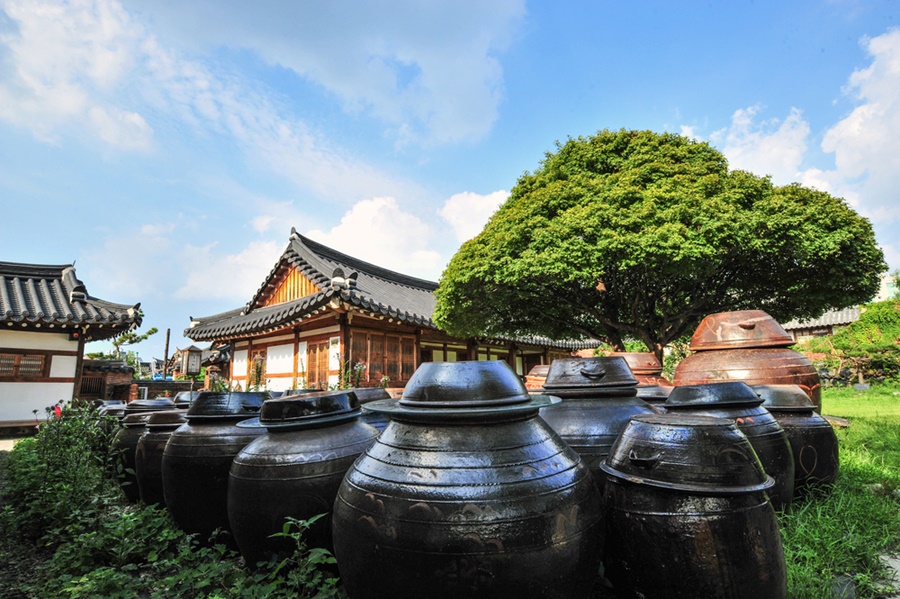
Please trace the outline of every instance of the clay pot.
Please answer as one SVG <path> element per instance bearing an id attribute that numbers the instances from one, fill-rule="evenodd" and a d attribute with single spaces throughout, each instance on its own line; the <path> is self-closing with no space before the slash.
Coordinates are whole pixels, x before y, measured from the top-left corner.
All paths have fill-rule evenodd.
<path id="1" fill-rule="evenodd" d="M 127 498 L 133 502 L 139 501 L 140 496 L 135 467 L 135 454 L 138 443 L 150 414 L 149 412 L 128 414 L 122 419 L 120 427 L 113 439 L 113 447 L 120 451 L 122 470 L 118 475 L 120 484 Z"/>
<path id="2" fill-rule="evenodd" d="M 604 499 L 607 507 L 607 545 L 610 549 L 604 554 L 605 574 L 615 588 L 617 597 L 691 599 L 702 597 L 745 599 L 786 597 L 786 568 L 776 515 L 765 493 L 774 482 L 764 471 L 746 436 L 728 419 L 667 413 L 660 415 L 641 415 L 633 418 L 612 449 L 607 462 L 601 466 L 606 476 Z"/>
<path id="3" fill-rule="evenodd" d="M 674 381 L 676 386 L 701 384 L 725 381 L 741 381 L 751 385 L 772 385 L 795 384 L 800 386 L 817 407 L 821 410 L 821 389 L 819 376 L 811 361 L 802 354 L 787 347 L 795 342 L 772 317 L 760 310 L 729 312 L 710 315 L 703 320 L 692 338 L 690 348 L 696 352 L 687 357 L 675 368 Z"/>
<path id="4" fill-rule="evenodd" d="M 795 494 L 802 494 L 815 486 L 833 484 L 839 469 L 838 440 L 830 423 L 815 411 L 815 406 L 801 388 L 795 385 L 786 385 L 782 386 L 768 385 L 766 386 L 754 386 L 753 390 L 763 399 L 763 405 L 775 418 L 784 430 L 791 445 L 795 467 Z"/>
<path id="5" fill-rule="evenodd" d="M 675 386 L 664 406 L 669 414 L 674 412 L 733 419 L 741 432 L 745 434 L 760 460 L 766 473 L 773 477 L 775 484 L 769 492 L 773 507 L 779 511 L 789 509 L 793 493 L 795 472 L 792 451 L 786 435 L 776 419 L 762 406 L 763 400 L 746 384 L 739 382 L 729 382 L 687 386 Z"/>
<path id="6" fill-rule="evenodd" d="M 636 396 L 637 383 L 623 357 L 607 357 L 559 359 L 553 361 L 544 386 L 545 392 L 563 399 L 562 403 L 541 409 L 541 416 L 563 439 L 567 444 L 578 452 L 591 471 L 597 481 L 602 481 L 600 465 L 607 455 L 616 438 L 628 423 L 631 417 L 640 414 L 656 413 L 655 409 Z"/>
<path id="7" fill-rule="evenodd" d="M 671 387 L 672 383 L 663 376 L 663 367 L 654 353 L 648 352 L 613 352 L 610 356 L 624 358 L 630 370 L 638 382 L 638 387 L 649 386 L 662 386 Z"/>
<path id="8" fill-rule="evenodd" d="M 256 429 L 238 428 L 237 423 L 257 414 L 268 396 L 267 392 L 202 392 L 194 400 L 186 415 L 187 422 L 173 432 L 163 452 L 162 471 L 165 503 L 176 524 L 186 532 L 199 534 L 201 540 L 205 541 L 218 529 L 228 530 L 227 493 L 229 472 L 234 457 L 250 442 L 265 432 L 263 428 Z"/>
<path id="9" fill-rule="evenodd" d="M 600 498 L 589 472 L 580 459 L 538 415 L 538 410 L 560 400 L 545 396 L 530 396 L 514 372 L 503 361 L 422 363 L 408 383 L 402 398 L 369 403 L 368 409 L 386 413 L 392 418 L 375 442 L 347 472 L 335 502 L 333 518 L 335 554 L 346 591 L 352 599 L 422 597 L 441 599 L 472 597 L 511 598 L 587 598 L 597 574 L 602 536 Z"/>
<path id="10" fill-rule="evenodd" d="M 531 392 L 541 392 L 545 381 L 549 372 L 550 365 L 547 364 L 543 365 L 536 365 L 528 372 L 525 378 L 525 387 Z"/>
<path id="11" fill-rule="evenodd" d="M 324 514 L 329 516 L 315 523 L 304 538 L 309 546 L 331 548 L 330 513 L 341 481 L 354 460 L 373 442 L 379 431 L 360 421 L 361 409 L 354 391 L 346 390 L 321 392 L 270 400 L 265 403 L 259 418 L 238 423 L 238 427 L 263 427 L 267 432 L 250 443 L 239 452 L 231 466 L 228 488 L 228 514 L 232 532 L 242 555 L 248 564 L 254 564 L 276 554 L 288 554 L 295 548 L 292 540 L 270 536 L 282 531 L 288 517 L 305 520 Z"/>
<path id="12" fill-rule="evenodd" d="M 788 347 L 794 343 L 793 337 L 782 328 L 780 324 L 763 310 L 745 310 L 710 314 L 704 318 L 692 336 L 689 348 L 694 351 L 702 351 L 732 349 L 753 349 L 773 347 Z"/>
<path id="13" fill-rule="evenodd" d="M 172 433 L 186 421 L 184 410 L 167 410 L 150 413 L 143 431 L 138 441 L 135 453 L 135 470 L 140 499 L 146 505 L 160 504 L 165 505 L 162 475 L 162 460 L 165 447 L 168 440 Z"/>

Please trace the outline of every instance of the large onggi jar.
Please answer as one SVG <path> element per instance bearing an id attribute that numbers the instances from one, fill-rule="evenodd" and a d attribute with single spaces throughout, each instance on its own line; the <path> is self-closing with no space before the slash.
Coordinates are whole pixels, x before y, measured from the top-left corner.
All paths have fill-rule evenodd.
<path id="1" fill-rule="evenodd" d="M 619 597 L 687 599 L 710 598 L 751 599 L 784 599 L 787 585 L 786 567 L 777 518 L 765 493 L 774 482 L 764 471 L 748 440 L 733 420 L 677 413 L 635 416 L 616 442 L 602 468 L 607 476 L 604 486 L 607 527 L 607 551 L 604 556 L 605 574 Z"/>
<path id="2" fill-rule="evenodd" d="M 165 505 L 162 476 L 162 458 L 168 440 L 174 431 L 186 422 L 184 410 L 177 409 L 154 412 L 150 414 L 145 427 L 138 441 L 135 453 L 135 472 L 141 501 L 147 505 Z"/>
<path id="3" fill-rule="evenodd" d="M 599 493 L 585 464 L 538 415 L 539 409 L 560 400 L 546 396 L 529 394 L 514 372 L 503 362 L 422 363 L 408 383 L 401 398 L 369 403 L 367 409 L 389 413 L 391 420 L 370 449 L 363 453 L 344 478 L 334 505 L 333 522 L 334 548 L 342 580 L 350 599 L 421 597 L 432 599 L 455 599 L 463 597 L 587 599 L 597 577 L 603 536 Z"/>
<path id="4" fill-rule="evenodd" d="M 619 356 L 560 359 L 552 361 L 544 386 L 545 392 L 563 399 L 560 404 L 543 408 L 540 413 L 542 418 L 560 435 L 567 444 L 579 453 L 599 484 L 602 480 L 600 465 L 606 458 L 613 443 L 633 415 L 657 413 L 655 409 L 637 396 L 637 382 L 623 357 Z"/>
<path id="5" fill-rule="evenodd" d="M 775 483 L 768 492 L 774 508 L 780 511 L 789 509 L 793 497 L 795 472 L 793 454 L 786 434 L 773 415 L 762 406 L 763 401 L 747 384 L 740 382 L 724 382 L 687 386 L 676 386 L 665 403 L 665 407 L 668 413 L 692 414 L 731 419 L 735 421 L 739 430 L 745 434 L 768 475 L 772 476 Z"/>
<path id="6" fill-rule="evenodd" d="M 239 428 L 236 423 L 256 415 L 269 395 L 265 392 L 202 392 L 195 398 L 186 414 L 187 422 L 173 432 L 167 443 L 163 454 L 162 467 L 163 488 L 166 506 L 178 526 L 188 533 L 198 533 L 204 542 L 217 529 L 228 530 L 227 497 L 228 477 L 233 458 L 248 444 L 266 430 Z"/>
<path id="7" fill-rule="evenodd" d="M 238 423 L 239 428 L 262 428 L 266 432 L 243 448 L 232 462 L 228 486 L 228 515 L 231 528 L 240 551 L 246 562 L 251 565 L 277 554 L 289 554 L 295 547 L 292 539 L 271 536 L 281 532 L 288 518 L 307 520 L 324 513 L 326 517 L 313 524 L 304 539 L 310 547 L 331 548 L 330 512 L 344 475 L 357 457 L 372 444 L 379 431 L 360 420 L 361 412 L 359 401 L 352 390 L 291 395 L 266 401 L 259 417 Z"/>
<path id="8" fill-rule="evenodd" d="M 763 405 L 781 425 L 791 445 L 795 466 L 795 494 L 803 494 L 813 487 L 832 484 L 836 478 L 839 468 L 839 453 L 838 440 L 831 424 L 823 417 L 815 412 L 815 406 L 797 385 L 768 386 L 754 386 L 753 390 L 764 400 Z"/>
<path id="9" fill-rule="evenodd" d="M 731 381 L 740 381 L 752 385 L 778 385 L 791 384 L 800 386 L 816 406 L 817 410 L 821 410 L 821 389 L 819 375 L 811 361 L 801 353 L 789 348 L 795 341 L 767 312 L 759 310 L 748 310 L 713 314 L 706 316 L 692 336 L 690 348 L 694 353 L 682 360 L 676 368 L 673 381 L 676 386 Z"/>

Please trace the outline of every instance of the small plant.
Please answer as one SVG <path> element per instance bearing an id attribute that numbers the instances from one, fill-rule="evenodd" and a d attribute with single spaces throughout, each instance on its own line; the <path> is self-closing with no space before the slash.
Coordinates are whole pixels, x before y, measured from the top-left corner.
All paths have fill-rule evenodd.
<path id="1" fill-rule="evenodd" d="M 360 387 L 363 374 L 367 368 L 366 364 L 360 361 L 355 364 L 352 369 L 353 387 Z"/>
<path id="2" fill-rule="evenodd" d="M 250 374 L 248 381 L 247 390 L 250 391 L 261 391 L 266 389 L 267 381 L 265 378 L 265 358 L 257 354 L 252 360 Z"/>
<path id="3" fill-rule="evenodd" d="M 385 389 L 387 388 L 390 381 L 390 379 L 387 375 L 383 375 L 380 380 L 380 384 L 381 388 Z"/>

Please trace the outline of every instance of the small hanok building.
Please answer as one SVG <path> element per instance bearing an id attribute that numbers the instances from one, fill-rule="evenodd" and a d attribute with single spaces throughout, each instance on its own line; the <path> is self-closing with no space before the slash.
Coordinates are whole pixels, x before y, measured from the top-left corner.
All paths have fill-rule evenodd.
<path id="1" fill-rule="evenodd" d="M 21 426 L 35 423 L 35 409 L 40 420 L 46 417 L 45 408 L 77 396 L 81 385 L 84 344 L 89 341 L 108 339 L 138 327 L 141 321 L 139 303 L 132 306 L 109 302 L 90 295 L 82 281 L 76 277 L 74 265 L 40 265 L 0 262 L 0 427 Z"/>
<path id="2" fill-rule="evenodd" d="M 534 365 L 547 364 L 555 358 L 569 356 L 572 351 L 594 346 L 597 342 L 557 341 L 536 337 L 521 339 L 459 339 L 440 331 L 432 319 L 437 283 L 401 274 L 347 255 L 306 238 L 293 230 L 283 255 L 246 306 L 211 316 L 193 319 L 184 336 L 198 342 L 231 343 L 232 349 L 228 378 L 243 389 L 260 383 L 273 392 L 299 388 L 327 388 L 335 385 L 404 387 L 420 363 L 432 361 L 504 360 L 523 377 Z"/>

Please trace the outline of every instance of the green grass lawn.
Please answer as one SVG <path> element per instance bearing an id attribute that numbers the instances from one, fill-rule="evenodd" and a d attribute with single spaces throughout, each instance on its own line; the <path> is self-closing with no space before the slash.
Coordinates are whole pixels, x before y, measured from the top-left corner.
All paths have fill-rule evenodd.
<path id="1" fill-rule="evenodd" d="M 900 487 L 900 386 L 877 386 L 865 392 L 857 392 L 852 389 L 827 389 L 823 395 L 823 414 L 847 418 L 849 426 L 835 430 L 840 443 L 840 473 L 834 488 L 828 492 L 796 502 L 790 513 L 780 516 L 789 576 L 789 596 L 793 599 L 841 597 L 840 586 L 853 583 L 857 597 L 874 599 L 885 596 L 884 569 L 878 556 L 900 551 L 900 498 L 895 493 Z"/>

